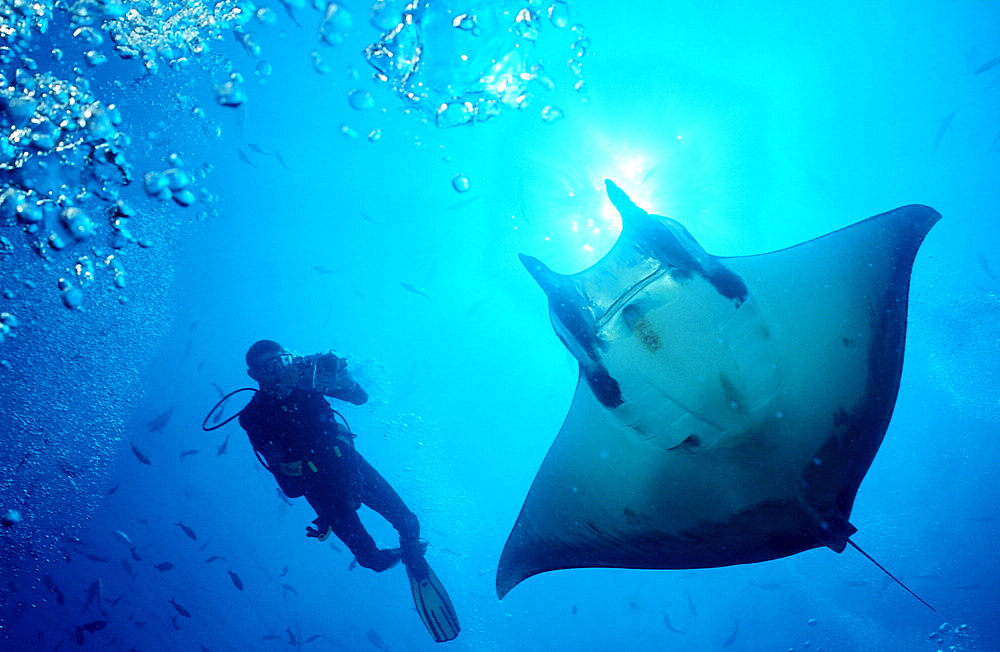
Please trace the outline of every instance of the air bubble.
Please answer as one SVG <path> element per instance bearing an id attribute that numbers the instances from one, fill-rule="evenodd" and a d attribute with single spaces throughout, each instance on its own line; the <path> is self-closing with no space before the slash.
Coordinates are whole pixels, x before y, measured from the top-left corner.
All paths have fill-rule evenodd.
<path id="1" fill-rule="evenodd" d="M 351 108 L 360 111 L 373 109 L 375 105 L 374 99 L 369 91 L 362 89 L 353 89 L 348 94 L 348 101 Z"/>
<path id="2" fill-rule="evenodd" d="M 451 182 L 454 190 L 458 193 L 464 193 L 470 191 L 470 181 L 465 175 L 458 174 L 453 177 Z"/>

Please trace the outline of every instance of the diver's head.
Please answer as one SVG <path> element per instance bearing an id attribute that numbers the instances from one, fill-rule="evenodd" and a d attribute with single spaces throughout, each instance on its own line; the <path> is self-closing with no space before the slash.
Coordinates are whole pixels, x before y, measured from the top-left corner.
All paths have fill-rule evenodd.
<path id="1" fill-rule="evenodd" d="M 250 377 L 260 383 L 263 388 L 273 387 L 277 385 L 286 367 L 291 364 L 292 354 L 286 350 L 277 342 L 270 340 L 260 340 L 252 345 L 247 351 L 245 359 L 248 368 L 247 372 Z"/>

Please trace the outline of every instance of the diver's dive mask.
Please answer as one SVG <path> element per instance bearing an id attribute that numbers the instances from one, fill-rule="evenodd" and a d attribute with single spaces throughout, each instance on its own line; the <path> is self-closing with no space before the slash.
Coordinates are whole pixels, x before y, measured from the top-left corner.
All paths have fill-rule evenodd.
<path id="1" fill-rule="evenodd" d="M 293 364 L 295 357 L 293 353 L 282 349 L 270 355 L 265 356 L 259 360 L 256 366 L 256 373 L 261 376 L 276 376 L 280 374 Z"/>

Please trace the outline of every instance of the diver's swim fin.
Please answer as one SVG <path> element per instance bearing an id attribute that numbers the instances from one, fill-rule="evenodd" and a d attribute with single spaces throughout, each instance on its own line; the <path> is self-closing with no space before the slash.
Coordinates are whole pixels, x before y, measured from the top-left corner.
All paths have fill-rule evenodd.
<path id="1" fill-rule="evenodd" d="M 436 642 L 445 642 L 456 638 L 460 632 L 460 627 L 456 613 L 449 596 L 424 558 L 420 557 L 405 565 L 410 583 L 416 609 L 428 630 Z"/>

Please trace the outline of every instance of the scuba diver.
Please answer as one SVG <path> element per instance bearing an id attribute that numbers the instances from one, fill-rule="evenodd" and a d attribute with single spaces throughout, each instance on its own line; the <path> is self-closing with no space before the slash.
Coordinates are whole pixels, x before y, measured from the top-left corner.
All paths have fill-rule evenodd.
<path id="1" fill-rule="evenodd" d="M 353 433 L 327 400 L 327 396 L 361 406 L 369 399 L 367 393 L 348 373 L 346 360 L 331 352 L 303 357 L 292 354 L 275 341 L 261 340 L 252 345 L 246 353 L 247 374 L 261 387 L 239 415 L 239 423 L 246 432 L 259 460 L 274 476 L 281 490 L 290 498 L 304 496 L 317 514 L 313 527 L 306 527 L 308 536 L 325 542 L 332 533 L 347 545 L 360 565 L 381 573 L 402 561 L 408 575 L 417 611 L 437 643 L 454 639 L 461 630 L 451 600 L 424 558 L 426 544 L 419 539 L 420 528 L 418 519 L 384 478 L 355 450 Z M 379 549 L 356 513 L 362 503 L 382 515 L 399 533 L 400 546 L 396 549 Z"/>

